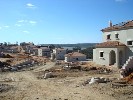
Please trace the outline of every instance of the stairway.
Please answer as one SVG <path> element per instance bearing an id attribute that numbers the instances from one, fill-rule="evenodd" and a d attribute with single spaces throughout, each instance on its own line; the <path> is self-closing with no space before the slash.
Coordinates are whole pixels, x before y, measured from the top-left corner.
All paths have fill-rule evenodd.
<path id="1" fill-rule="evenodd" d="M 127 69 L 132 67 L 133 69 L 133 56 L 130 56 L 128 60 L 126 62 L 122 67 L 122 69 Z"/>

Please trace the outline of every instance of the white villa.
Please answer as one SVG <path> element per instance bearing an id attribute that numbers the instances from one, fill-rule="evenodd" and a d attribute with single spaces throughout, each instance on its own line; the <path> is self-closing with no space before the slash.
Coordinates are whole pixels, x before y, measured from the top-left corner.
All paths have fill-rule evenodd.
<path id="1" fill-rule="evenodd" d="M 44 47 L 40 47 L 42 48 L 34 48 L 34 54 L 38 56 L 43 56 L 50 57 L 51 55 L 50 48 Z"/>
<path id="2" fill-rule="evenodd" d="M 66 54 L 66 50 L 63 48 L 55 48 L 57 49 L 53 49 L 53 53 L 51 53 L 51 59 L 62 60 L 66 59 L 65 58 L 64 54 L 65 55 Z"/>
<path id="3" fill-rule="evenodd" d="M 130 66 L 132 65 L 133 67 L 133 20 L 129 21 L 123 22 L 122 23 L 114 25 L 113 26 L 111 20 L 109 23 L 109 27 L 106 28 L 101 30 L 103 33 L 103 42 L 96 45 L 96 47 L 93 51 L 93 61 L 99 64 L 104 65 L 114 65 L 120 68 L 123 66 L 123 67 Z"/>
<path id="4" fill-rule="evenodd" d="M 83 54 L 78 52 L 75 52 L 71 53 L 65 54 L 65 62 L 69 62 L 82 61 L 86 61 L 86 55 Z"/>

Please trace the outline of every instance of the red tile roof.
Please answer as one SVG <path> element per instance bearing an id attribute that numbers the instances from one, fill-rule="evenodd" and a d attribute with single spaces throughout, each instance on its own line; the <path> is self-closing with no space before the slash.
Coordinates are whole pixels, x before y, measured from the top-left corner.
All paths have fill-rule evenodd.
<path id="1" fill-rule="evenodd" d="M 83 54 L 78 52 L 74 52 L 72 53 L 65 54 L 65 56 L 77 56 L 75 57 L 80 56 L 87 56 Z"/>
<path id="2" fill-rule="evenodd" d="M 96 48 L 98 48 L 105 47 L 103 48 L 110 47 L 115 47 L 122 46 L 126 46 L 126 45 L 117 41 L 108 41 L 106 42 L 100 43 L 96 45 Z"/>
<path id="3" fill-rule="evenodd" d="M 101 30 L 103 32 L 107 32 L 120 30 L 131 29 L 133 29 L 133 20 L 125 22 L 123 22 L 109 27 L 108 27 Z"/>

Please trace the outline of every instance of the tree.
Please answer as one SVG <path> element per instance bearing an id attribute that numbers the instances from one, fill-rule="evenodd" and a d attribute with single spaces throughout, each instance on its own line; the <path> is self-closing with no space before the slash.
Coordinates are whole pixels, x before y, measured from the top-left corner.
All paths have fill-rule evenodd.
<path id="1" fill-rule="evenodd" d="M 86 55 L 88 59 L 93 59 L 93 51 L 94 47 L 89 47 L 87 48 L 80 51 L 80 52 Z"/>
<path id="2" fill-rule="evenodd" d="M 81 50 L 81 47 L 77 46 L 73 48 L 73 51 L 77 52 L 77 51 Z"/>
<path id="3" fill-rule="evenodd" d="M 5 43 L 2 45 L 7 46 L 7 42 L 3 42 Z"/>
<path id="4" fill-rule="evenodd" d="M 49 44 L 49 47 L 51 50 L 56 48 L 55 47 L 52 43 L 50 46 Z"/>

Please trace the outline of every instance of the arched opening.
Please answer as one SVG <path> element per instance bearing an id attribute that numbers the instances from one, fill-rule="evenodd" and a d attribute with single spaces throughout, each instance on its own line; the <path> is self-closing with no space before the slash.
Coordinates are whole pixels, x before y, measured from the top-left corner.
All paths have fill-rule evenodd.
<path id="1" fill-rule="evenodd" d="M 123 59 L 122 61 L 123 57 L 123 52 L 121 51 L 119 51 L 119 64 L 121 67 L 123 63 Z"/>
<path id="2" fill-rule="evenodd" d="M 111 50 L 113 51 L 110 51 L 110 65 L 114 65 L 116 62 L 116 56 L 115 51 Z"/>

